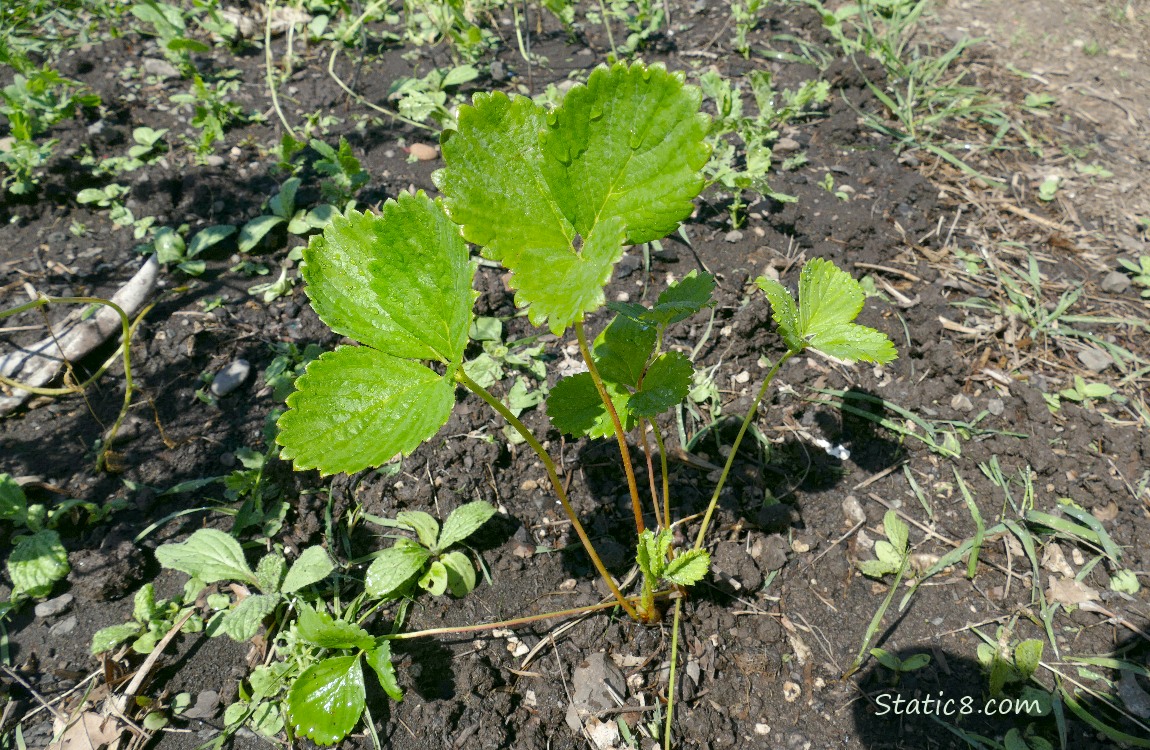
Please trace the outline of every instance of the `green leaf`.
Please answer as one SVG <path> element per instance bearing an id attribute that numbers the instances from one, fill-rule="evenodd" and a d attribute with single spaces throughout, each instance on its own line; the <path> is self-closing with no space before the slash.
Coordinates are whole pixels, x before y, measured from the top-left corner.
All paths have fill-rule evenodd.
<path id="1" fill-rule="evenodd" d="M 682 553 L 668 563 L 663 574 L 663 578 L 672 583 L 683 586 L 690 586 L 696 583 L 704 577 L 709 569 L 710 561 L 709 555 L 705 550 L 697 549 L 692 549 Z"/>
<path id="2" fill-rule="evenodd" d="M 503 331 L 503 323 L 499 318 L 493 317 L 482 316 L 474 319 L 469 329 L 469 338 L 476 341 L 502 341 Z"/>
<path id="3" fill-rule="evenodd" d="M 884 515 L 883 525 L 885 534 L 900 558 L 905 554 L 908 547 L 909 535 L 909 529 L 906 523 L 899 518 L 896 512 L 892 510 L 888 510 Z"/>
<path id="4" fill-rule="evenodd" d="M 266 215 L 257 217 L 246 223 L 240 231 L 237 242 L 238 251 L 245 253 L 254 249 L 273 228 L 286 220 L 282 217 L 271 215 Z"/>
<path id="5" fill-rule="evenodd" d="M 343 739 L 357 724 L 365 707 L 365 686 L 359 655 L 328 658 L 311 666 L 293 683 L 288 696 L 288 709 L 291 720 L 298 733 L 308 737 L 320 745 L 331 745 Z"/>
<path id="6" fill-rule="evenodd" d="M 416 532 L 421 544 L 430 549 L 435 547 L 440 531 L 439 525 L 435 518 L 426 512 L 418 511 L 404 511 L 396 514 L 396 521 L 410 529 Z"/>
<path id="7" fill-rule="evenodd" d="M 648 580 L 653 583 L 663 579 L 667 552 L 673 539 L 671 532 L 667 530 L 663 530 L 656 534 L 647 528 L 640 536 L 637 545 L 637 564 Z"/>
<path id="8" fill-rule="evenodd" d="M 1127 569 L 1123 569 L 1114 572 L 1111 577 L 1110 588 L 1115 591 L 1133 596 L 1137 594 L 1141 587 L 1136 574 L 1132 571 Z"/>
<path id="9" fill-rule="evenodd" d="M 375 672 L 380 683 L 386 694 L 396 702 L 401 702 L 403 698 L 403 693 L 397 682 L 395 671 L 391 660 L 390 645 L 389 641 L 382 641 L 374 648 L 365 653 L 367 662 Z"/>
<path id="10" fill-rule="evenodd" d="M 880 540 L 875 543 L 874 550 L 876 559 L 880 561 L 892 572 L 896 571 L 901 564 L 903 553 L 897 549 L 888 540 Z"/>
<path id="11" fill-rule="evenodd" d="M 133 618 L 139 623 L 150 623 L 161 613 L 155 597 L 154 585 L 149 583 L 142 586 L 133 597 Z"/>
<path id="12" fill-rule="evenodd" d="M 114 625 L 100 629 L 93 634 L 90 652 L 95 655 L 111 650 L 140 633 L 141 629 L 140 624 L 134 622 Z"/>
<path id="13" fill-rule="evenodd" d="M 1020 642 L 1015 648 L 1014 653 L 1015 666 L 1023 680 L 1028 680 L 1036 671 L 1041 660 L 1044 645 L 1041 640 L 1031 639 Z"/>
<path id="14" fill-rule="evenodd" d="M 276 195 L 269 200 L 268 207 L 275 215 L 285 219 L 292 217 L 295 212 L 295 198 L 302 180 L 294 177 L 285 181 Z"/>
<path id="15" fill-rule="evenodd" d="M 285 460 L 294 460 L 296 470 L 316 468 L 324 475 L 340 472 L 353 473 L 368 467 L 380 466 L 399 454 L 409 455 L 420 443 L 434 435 L 448 419 L 454 404 L 454 386 L 452 381 L 419 363 L 393 357 L 366 347 L 343 346 L 311 362 L 287 401 L 289 408 L 279 419 L 277 441 L 283 448 L 281 455 Z"/>
<path id="16" fill-rule="evenodd" d="M 878 647 L 870 649 L 870 654 L 883 666 L 893 671 L 897 672 L 901 671 L 902 663 L 900 659 L 894 654 L 884 649 Z"/>
<path id="17" fill-rule="evenodd" d="M 604 380 L 633 387 L 637 386 L 648 360 L 654 351 L 658 331 L 624 316 L 617 316 L 597 338 L 594 345 L 595 362 L 601 376 Z"/>
<path id="18" fill-rule="evenodd" d="M 284 576 L 287 569 L 286 561 L 281 553 L 274 551 L 265 555 L 258 563 L 255 573 L 260 591 L 267 593 L 279 593 Z"/>
<path id="19" fill-rule="evenodd" d="M 661 293 L 655 306 L 650 312 L 649 319 L 660 325 L 665 326 L 684 320 L 699 311 L 714 304 L 711 295 L 715 287 L 714 277 L 707 273 L 700 274 L 697 270 L 693 270 L 679 281 L 669 285 L 665 291 Z"/>
<path id="20" fill-rule="evenodd" d="M 284 594 L 292 593 L 324 579 L 331 574 L 335 567 L 328 554 L 322 546 L 317 545 L 305 548 L 284 577 L 281 589 Z"/>
<path id="21" fill-rule="evenodd" d="M 898 568 L 897 566 L 892 567 L 889 563 L 879 560 L 868 560 L 858 562 L 859 570 L 866 576 L 871 578 L 880 579 L 886 575 L 897 572 Z"/>
<path id="22" fill-rule="evenodd" d="M 365 589 L 368 595 L 377 598 L 389 597 L 397 594 L 402 587 L 423 569 L 431 554 L 429 550 L 414 543 L 398 544 L 384 551 L 373 560 L 365 575 Z"/>
<path id="23" fill-rule="evenodd" d="M 928 665 L 931 660 L 931 655 L 924 653 L 919 653 L 910 656 L 902 662 L 901 671 L 906 672 L 914 671 L 922 668 Z"/>
<path id="24" fill-rule="evenodd" d="M 304 254 L 303 276 L 307 284 L 306 291 L 318 316 L 335 331 L 395 357 L 460 363 L 466 346 L 475 295 L 471 288 L 474 269 L 458 227 L 449 220 L 440 206 L 421 192 L 416 195 L 405 194 L 384 204 L 381 215 L 351 211 L 334 219 L 321 234 L 313 237 Z"/>
<path id="25" fill-rule="evenodd" d="M 882 333 L 851 323 L 861 311 L 865 300 L 865 294 L 858 282 L 826 259 L 815 258 L 807 262 L 802 270 L 799 283 L 799 326 L 802 336 L 813 347 L 845 360 L 860 360 L 884 363 L 893 360 L 897 355 L 892 343 Z"/>
<path id="26" fill-rule="evenodd" d="M 246 597 L 233 608 L 225 613 L 219 623 L 219 628 L 235 641 L 240 642 L 248 641 L 255 636 L 263 620 L 274 611 L 280 600 L 278 595 L 259 594 Z"/>
<path id="27" fill-rule="evenodd" d="M 500 363 L 488 353 L 484 352 L 463 364 L 463 369 L 466 375 L 483 388 L 489 388 L 504 377 L 504 369 Z"/>
<path id="28" fill-rule="evenodd" d="M 772 316 L 776 323 L 780 335 L 790 350 L 797 352 L 802 350 L 806 345 L 802 338 L 797 307 L 791 295 L 782 284 L 766 277 L 759 277 L 756 282 L 766 295 L 771 306 Z"/>
<path id="29" fill-rule="evenodd" d="M 434 549 L 442 551 L 467 538 L 487 522 L 496 513 L 496 508 L 486 501 L 474 501 L 457 507 L 445 521 Z"/>
<path id="30" fill-rule="evenodd" d="M 664 412 L 683 401 L 689 392 L 693 375 L 693 368 L 690 361 L 684 354 L 677 352 L 666 352 L 655 359 L 644 376 L 642 386 L 628 401 L 628 410 L 637 417 L 653 417 Z"/>
<path id="31" fill-rule="evenodd" d="M 234 538 L 223 532 L 212 529 L 201 529 L 193 533 L 184 543 L 161 545 L 154 554 L 163 567 L 181 571 L 206 583 L 214 583 L 220 581 L 238 581 L 258 585 L 258 581 L 246 562 L 241 546 Z"/>
<path id="32" fill-rule="evenodd" d="M 25 494 L 21 486 L 8 474 L 0 474 L 0 520 L 10 520 L 17 526 L 27 525 L 27 502 Z"/>
<path id="33" fill-rule="evenodd" d="M 465 554 L 459 551 L 452 551 L 443 555 L 440 559 L 446 570 L 448 588 L 454 596 L 461 598 L 474 590 L 477 581 L 475 568 Z"/>
<path id="34" fill-rule="evenodd" d="M 433 176 L 453 220 L 462 225 L 465 239 L 484 247 L 484 254 L 509 268 L 518 306 L 527 307 L 531 322 L 560 333 L 576 320 L 604 304 L 603 289 L 626 244 L 635 244 L 664 236 L 692 212 L 692 200 L 704 184 L 699 172 L 709 156 L 704 140 L 708 119 L 699 113 L 700 93 L 660 67 L 618 65 L 594 71 L 585 86 L 575 86 L 558 109 L 549 114 L 525 97 L 477 93 L 472 105 L 460 108 L 457 130 L 443 133 L 442 148 L 447 167 Z"/>
<path id="35" fill-rule="evenodd" d="M 332 618 L 326 611 L 317 610 L 306 604 L 300 604 L 297 625 L 297 633 L 300 638 L 317 647 L 330 649 L 371 648 L 374 644 L 374 639 L 361 627 L 353 623 Z"/>
<path id="36" fill-rule="evenodd" d="M 605 437 L 613 434 L 613 424 L 590 374 L 585 372 L 559 380 L 547 397 L 547 413 L 554 427 L 562 432 L 575 436 Z M 626 431 L 634 427 L 634 420 L 627 409 L 630 393 L 612 383 L 605 383 L 606 387 Z"/>
<path id="37" fill-rule="evenodd" d="M 42 530 L 33 535 L 16 537 L 16 543 L 8 557 L 7 564 L 9 576 L 12 582 L 12 599 L 21 594 L 40 599 L 49 595 L 54 584 L 69 574 L 70 570 L 66 551 L 57 532 L 53 530 Z"/>
<path id="38" fill-rule="evenodd" d="M 421 577 L 419 581 L 419 586 L 433 595 L 438 596 L 442 595 L 446 590 L 448 583 L 448 575 L 446 567 L 442 562 L 437 560 L 432 563 Z"/>

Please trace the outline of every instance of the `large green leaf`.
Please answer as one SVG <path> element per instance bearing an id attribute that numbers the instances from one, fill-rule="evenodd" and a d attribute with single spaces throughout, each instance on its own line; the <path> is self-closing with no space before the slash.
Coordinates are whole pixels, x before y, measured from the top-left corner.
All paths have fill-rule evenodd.
<path id="1" fill-rule="evenodd" d="M 308 365 L 306 372 L 297 382 L 297 390 L 286 400 L 290 409 L 280 417 L 277 440 L 283 447 L 282 458 L 294 461 L 297 469 L 318 468 L 323 475 L 341 472 L 350 473 L 385 463 L 398 454 L 408 454 L 422 442 L 435 434 L 449 418 L 454 402 L 453 381 L 416 362 L 390 356 L 370 348 L 345 346 L 323 355 Z"/>
<path id="2" fill-rule="evenodd" d="M 530 320 L 557 333 L 604 303 L 603 289 L 625 245 L 663 237 L 692 212 L 692 200 L 704 184 L 699 172 L 709 156 L 704 140 L 708 119 L 699 113 L 700 93 L 661 67 L 638 64 L 596 69 L 586 85 L 571 90 L 560 108 L 549 114 L 526 98 L 499 93 L 475 95 L 472 106 L 461 107 L 457 130 L 444 133 L 442 148 L 447 167 L 433 176 L 453 220 L 462 225 L 465 239 L 483 246 L 485 255 L 509 267 L 518 305 L 528 307 Z"/>
<path id="3" fill-rule="evenodd" d="M 616 317 L 596 339 L 594 349 L 596 365 L 602 378 L 608 381 L 635 387 L 643 375 L 644 369 L 656 345 L 657 331 L 652 327 L 645 325 L 625 316 L 621 315 Z"/>
<path id="4" fill-rule="evenodd" d="M 248 565 L 239 542 L 226 533 L 212 529 L 199 529 L 182 543 L 161 545 L 154 554 L 163 567 L 181 571 L 206 583 L 212 583 L 225 580 L 236 581 L 258 585 L 258 580 Z"/>
<path id="5" fill-rule="evenodd" d="M 53 530 L 42 530 L 33 535 L 19 537 L 7 560 L 8 573 L 13 585 L 12 599 L 21 593 L 36 598 L 41 598 L 49 595 L 54 584 L 65 577 L 70 571 L 66 551 L 57 532 Z"/>
<path id="6" fill-rule="evenodd" d="M 384 204 L 381 215 L 351 211 L 334 219 L 320 235 L 314 236 L 304 253 L 303 276 L 307 284 L 306 291 L 319 317 L 335 331 L 396 357 L 461 363 L 472 316 L 471 309 L 475 296 L 471 289 L 474 269 L 458 227 L 448 219 L 439 205 L 421 192 L 416 195 L 405 194 Z"/>
<path id="7" fill-rule="evenodd" d="M 547 399 L 547 414 L 555 428 L 574 437 L 588 436 L 593 438 L 604 437 L 614 434 L 613 424 L 590 374 L 585 372 L 562 379 L 551 389 Z M 631 395 L 626 390 L 611 383 L 605 383 L 625 430 L 631 430 L 635 422 L 626 408 Z"/>
<path id="8" fill-rule="evenodd" d="M 359 655 L 329 658 L 312 665 L 293 683 L 288 696 L 288 704 L 291 721 L 299 733 L 310 738 L 319 745 L 331 745 L 341 740 L 355 727 L 365 707 L 365 684 Z"/>
<path id="9" fill-rule="evenodd" d="M 315 646 L 332 649 L 369 648 L 374 647 L 374 639 L 361 627 L 354 623 L 335 619 L 325 611 L 319 611 L 306 604 L 301 604 L 299 610 L 297 633 L 301 639 Z"/>

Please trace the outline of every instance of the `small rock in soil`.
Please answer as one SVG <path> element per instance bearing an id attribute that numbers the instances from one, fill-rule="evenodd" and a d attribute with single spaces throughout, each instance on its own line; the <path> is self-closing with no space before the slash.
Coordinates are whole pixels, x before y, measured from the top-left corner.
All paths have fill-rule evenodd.
<path id="1" fill-rule="evenodd" d="M 438 149 L 433 146 L 421 143 L 413 143 L 408 150 L 410 154 L 420 161 L 430 161 L 438 158 Z"/>
<path id="2" fill-rule="evenodd" d="M 205 690 L 197 695 L 194 706 L 186 711 L 182 714 L 183 718 L 208 720 L 214 717 L 218 709 L 220 698 L 218 692 L 211 690 Z"/>
<path id="3" fill-rule="evenodd" d="M 573 695 L 566 716 L 566 722 L 573 731 L 579 732 L 581 727 L 580 712 L 593 713 L 617 706 L 611 691 L 622 698 L 626 696 L 627 687 L 624 675 L 606 654 L 599 652 L 591 655 L 575 668 L 572 678 Z"/>
<path id="4" fill-rule="evenodd" d="M 68 634 L 74 630 L 78 622 L 76 615 L 71 615 L 53 625 L 49 630 L 49 635 L 56 637 L 60 637 Z"/>
<path id="5" fill-rule="evenodd" d="M 35 607 L 34 611 L 37 618 L 46 618 L 54 616 L 63 612 L 70 606 L 74 599 L 72 593 L 66 593 L 54 598 L 38 603 Z"/>
<path id="6" fill-rule="evenodd" d="M 733 243 L 737 242 L 741 240 L 743 236 L 742 232 L 738 230 L 730 230 L 724 237 L 725 241 L 729 243 Z"/>
<path id="7" fill-rule="evenodd" d="M 154 58 L 145 58 L 143 62 L 144 69 L 147 74 L 159 77 L 165 80 L 180 79 L 180 73 L 173 65 L 165 60 Z"/>
<path id="8" fill-rule="evenodd" d="M 250 373 L 251 367 L 247 361 L 241 358 L 233 361 L 215 375 L 211 387 L 212 394 L 218 397 L 224 396 L 236 390 L 247 378 Z"/>
<path id="9" fill-rule="evenodd" d="M 853 526 L 860 523 L 865 523 L 866 516 L 861 504 L 855 496 L 850 495 L 842 502 L 842 509 L 848 525 Z"/>
<path id="10" fill-rule="evenodd" d="M 1103 278 L 1100 284 L 1101 288 L 1105 291 L 1110 293 L 1119 294 L 1126 292 L 1129 288 L 1131 284 L 1131 279 L 1124 273 L 1117 271 L 1112 271 Z"/>
<path id="11" fill-rule="evenodd" d="M 954 395 L 951 400 L 950 403 L 951 408 L 957 411 L 966 412 L 972 411 L 974 407 L 970 398 L 964 394 L 960 393 Z"/>
<path id="12" fill-rule="evenodd" d="M 993 398 L 988 400 L 987 409 L 993 416 L 1000 416 L 1004 413 L 1005 407 L 1004 401 L 999 398 Z"/>
<path id="13" fill-rule="evenodd" d="M 1084 366 L 1092 372 L 1096 373 L 1100 373 L 1105 370 L 1113 364 L 1113 359 L 1106 353 L 1097 349 L 1089 348 L 1079 352 L 1077 356 Z"/>
<path id="14" fill-rule="evenodd" d="M 787 555 L 790 550 L 786 540 L 779 534 L 768 536 L 765 542 L 759 564 L 765 572 L 773 572 L 782 568 L 787 560 Z"/>
<path id="15" fill-rule="evenodd" d="M 799 150 L 801 146 L 797 140 L 787 137 L 783 137 L 777 141 L 772 150 L 773 152 L 782 153 L 786 153 Z"/>

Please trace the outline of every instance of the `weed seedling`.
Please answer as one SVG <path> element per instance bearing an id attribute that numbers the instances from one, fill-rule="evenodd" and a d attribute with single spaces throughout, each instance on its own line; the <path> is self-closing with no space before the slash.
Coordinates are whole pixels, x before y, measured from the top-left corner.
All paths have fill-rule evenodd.
<path id="1" fill-rule="evenodd" d="M 1120 264 L 1131 273 L 1134 285 L 1142 287 L 1141 296 L 1146 298 L 1150 298 L 1150 256 L 1140 256 L 1136 262 L 1123 258 L 1118 259 Z"/>

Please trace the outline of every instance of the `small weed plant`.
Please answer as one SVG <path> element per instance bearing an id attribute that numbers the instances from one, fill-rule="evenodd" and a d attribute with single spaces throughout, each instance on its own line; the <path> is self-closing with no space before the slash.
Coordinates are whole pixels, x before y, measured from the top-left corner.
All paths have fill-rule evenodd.
<path id="1" fill-rule="evenodd" d="M 433 437 L 450 417 L 462 386 L 492 407 L 537 455 L 576 534 L 613 597 L 603 607 L 618 607 L 638 622 L 657 623 L 673 600 L 676 636 L 682 596 L 708 573 L 707 530 L 739 446 L 775 375 L 786 361 L 810 347 L 846 361 L 888 362 L 897 355 L 885 334 L 854 324 L 866 296 L 856 281 L 826 260 L 812 260 L 802 270 L 797 301 L 779 281 L 758 279 L 787 350 L 771 367 L 746 415 L 690 548 L 672 545 L 673 508 L 659 417 L 685 400 L 697 378 L 690 358 L 666 347 L 666 330 L 711 305 L 714 278 L 694 271 L 668 287 L 652 305 L 605 301 L 604 288 L 626 246 L 663 239 L 691 214 L 709 156 L 709 118 L 700 113 L 701 92 L 661 67 L 637 64 L 599 68 L 550 111 L 526 97 L 479 93 L 441 140 L 446 167 L 433 177 L 444 198 L 405 194 L 385 204 L 379 214 L 350 210 L 334 218 L 304 251 L 302 274 L 313 309 L 335 332 L 357 342 L 323 354 L 308 365 L 278 422 L 282 458 L 326 475 L 381 466 Z M 571 505 L 552 456 L 508 405 L 477 382 L 466 358 L 470 333 L 480 326 L 472 310 L 477 295 L 468 243 L 507 269 L 517 304 L 533 324 L 560 336 L 574 329 L 585 370 L 558 380 L 546 396 L 546 412 L 554 429 L 574 437 L 604 438 L 617 443 L 633 514 L 640 591 L 628 596 L 607 571 Z M 391 634 L 370 636 L 362 625 L 375 604 L 415 590 L 463 595 L 474 586 L 475 570 L 457 544 L 490 517 L 490 508 L 475 503 L 460 508 L 441 525 L 427 514 L 406 512 L 390 524 L 416 533 L 379 554 L 367 569 L 363 598 L 346 609 L 354 615 L 299 608 L 293 638 L 331 653 L 294 680 L 287 705 L 290 725 L 320 743 L 332 743 L 351 731 L 363 711 L 363 661 L 373 668 L 386 692 L 396 698 L 399 687 L 385 650 L 389 640 L 507 626 L 570 613 L 537 615 L 500 623 L 412 632 L 402 632 L 400 615 Z M 643 499 L 633 470 L 632 441 L 653 461 L 647 433 L 653 433 L 661 461 L 662 489 Z M 606 306 L 613 315 L 597 337 L 587 335 L 586 318 Z M 324 695 L 329 716 L 318 720 L 304 697 Z"/>

